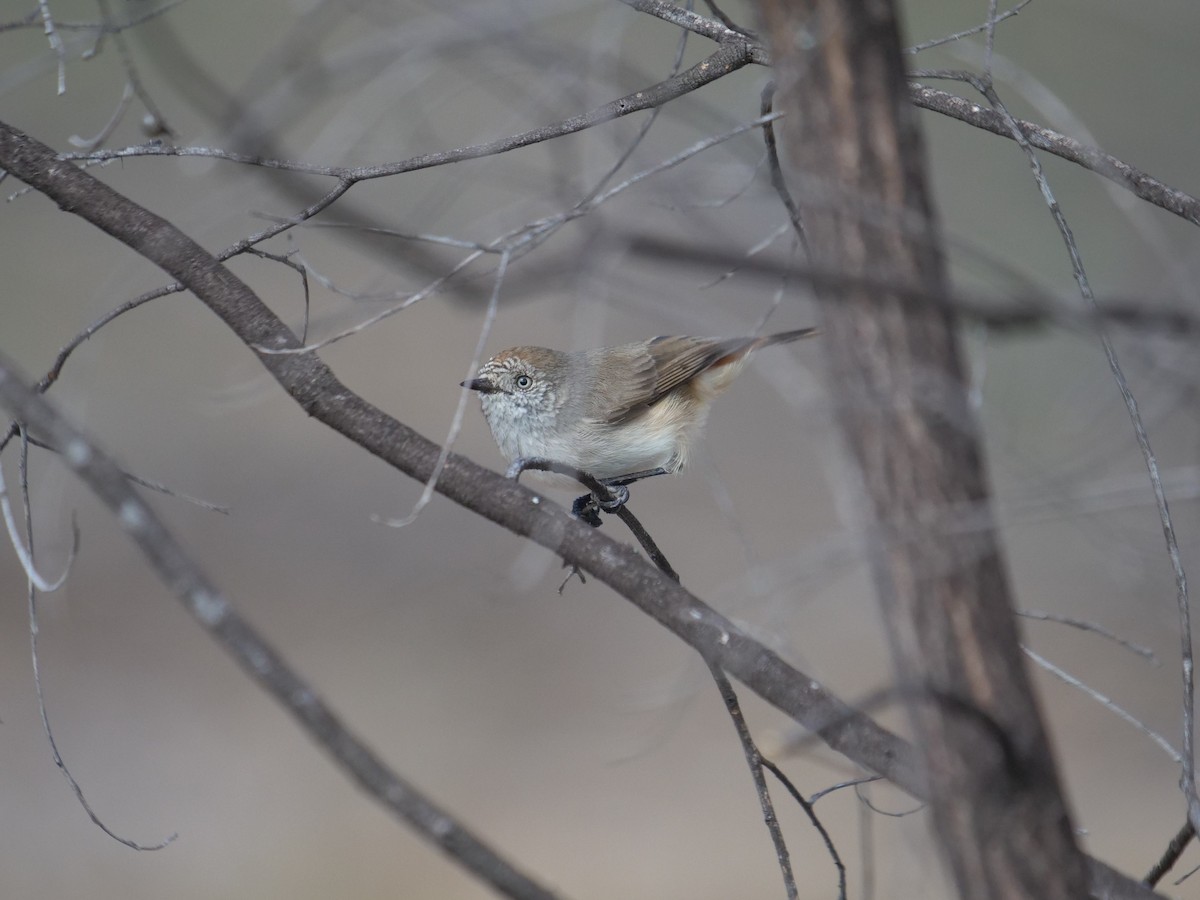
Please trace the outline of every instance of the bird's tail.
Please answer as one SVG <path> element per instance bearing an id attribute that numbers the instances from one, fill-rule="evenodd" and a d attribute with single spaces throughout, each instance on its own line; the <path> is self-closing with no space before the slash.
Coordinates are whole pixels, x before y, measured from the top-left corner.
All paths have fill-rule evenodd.
<path id="1" fill-rule="evenodd" d="M 807 337 L 812 336 L 818 333 L 818 329 L 814 327 L 805 328 L 772 334 L 763 336 L 757 339 L 753 345 L 754 349 L 784 343 L 789 343 Z"/>

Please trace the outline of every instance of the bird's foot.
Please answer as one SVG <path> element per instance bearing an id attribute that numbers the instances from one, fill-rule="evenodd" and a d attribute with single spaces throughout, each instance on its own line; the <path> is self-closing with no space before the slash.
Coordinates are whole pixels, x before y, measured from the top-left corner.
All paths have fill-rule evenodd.
<path id="1" fill-rule="evenodd" d="M 572 505 L 571 514 L 593 527 L 600 527 L 601 521 L 599 514 L 600 507 L 595 494 L 588 494 L 576 498 Z"/>
<path id="2" fill-rule="evenodd" d="M 572 505 L 572 514 L 594 527 L 600 527 L 600 511 L 615 513 L 628 502 L 630 495 L 628 485 L 645 478 L 668 473 L 662 467 L 607 479 L 598 479 L 579 469 L 541 457 L 518 457 L 512 461 L 506 472 L 506 478 L 517 480 L 524 471 L 531 470 L 555 472 L 569 476 L 594 489 L 590 494 L 577 498 Z"/>
<path id="3" fill-rule="evenodd" d="M 608 485 L 600 481 L 601 486 L 606 488 L 612 498 L 603 498 L 597 493 L 592 493 L 576 498 L 572 505 L 572 515 L 584 521 L 593 527 L 601 527 L 600 511 L 615 513 L 628 502 L 630 495 L 629 489 L 623 485 Z"/>
<path id="4" fill-rule="evenodd" d="M 608 490 L 611 495 L 611 499 L 603 498 L 595 494 L 592 495 L 600 509 L 610 513 L 614 513 L 627 503 L 630 497 L 630 490 L 623 484 L 608 484 L 601 482 Z"/>
<path id="5" fill-rule="evenodd" d="M 573 564 L 569 564 L 564 561 L 563 567 L 566 568 L 569 566 L 570 570 L 558 588 L 558 595 L 562 595 L 567 585 L 573 577 L 578 577 L 581 584 L 586 584 L 586 578 L 582 570 Z"/>

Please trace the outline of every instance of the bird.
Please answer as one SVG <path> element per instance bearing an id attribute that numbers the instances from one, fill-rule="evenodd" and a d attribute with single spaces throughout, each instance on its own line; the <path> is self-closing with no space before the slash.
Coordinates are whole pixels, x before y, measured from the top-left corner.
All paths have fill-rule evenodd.
<path id="1" fill-rule="evenodd" d="M 729 338 L 661 336 L 648 340 L 589 350 L 566 352 L 543 347 L 519 346 L 500 351 L 481 366 L 474 378 L 460 384 L 478 393 L 484 417 L 501 452 L 518 473 L 524 460 L 543 459 L 587 473 L 602 483 L 626 483 L 652 475 L 677 473 L 687 466 L 694 443 L 705 425 L 713 400 L 729 387 L 755 351 L 772 345 L 792 342 L 817 333 L 813 327 L 766 335 Z"/>

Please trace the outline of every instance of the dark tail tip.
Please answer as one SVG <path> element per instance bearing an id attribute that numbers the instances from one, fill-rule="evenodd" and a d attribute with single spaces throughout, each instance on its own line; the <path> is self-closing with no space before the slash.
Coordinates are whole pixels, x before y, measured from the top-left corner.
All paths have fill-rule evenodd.
<path id="1" fill-rule="evenodd" d="M 783 332 L 765 336 L 761 340 L 761 346 L 769 346 L 775 344 L 792 342 L 807 337 L 819 334 L 819 329 L 815 327 L 806 328 Z"/>

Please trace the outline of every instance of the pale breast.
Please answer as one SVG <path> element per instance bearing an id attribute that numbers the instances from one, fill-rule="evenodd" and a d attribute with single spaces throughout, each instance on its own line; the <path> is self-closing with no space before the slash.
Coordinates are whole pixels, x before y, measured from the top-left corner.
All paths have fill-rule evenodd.
<path id="1" fill-rule="evenodd" d="M 600 478 L 613 478 L 632 473 L 661 467 L 671 472 L 679 470 L 686 462 L 692 440 L 702 426 L 707 411 L 692 400 L 689 392 L 681 391 L 667 396 L 657 403 L 616 424 L 588 421 L 575 430 L 570 447 L 562 447 L 561 452 L 574 451 L 575 458 L 572 464 Z"/>

